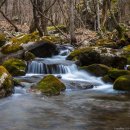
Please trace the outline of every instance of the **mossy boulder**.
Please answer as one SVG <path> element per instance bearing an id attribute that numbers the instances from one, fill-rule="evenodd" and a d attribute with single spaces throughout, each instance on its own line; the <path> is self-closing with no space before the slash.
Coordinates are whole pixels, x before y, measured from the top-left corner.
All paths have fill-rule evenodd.
<path id="1" fill-rule="evenodd" d="M 78 60 L 80 65 L 81 66 L 85 66 L 90 65 L 96 63 L 94 64 L 99 63 L 100 63 L 100 54 L 93 49 L 91 48 L 81 48 L 83 49 L 79 49 L 72 52 L 71 53 L 67 58 L 67 60 Z"/>
<path id="2" fill-rule="evenodd" d="M 13 82 L 12 77 L 6 69 L 2 66 L 0 66 L 0 98 L 8 96 L 12 94 L 13 90 Z"/>
<path id="3" fill-rule="evenodd" d="M 29 42 L 34 42 L 39 41 L 40 38 L 37 32 L 36 32 L 29 34 L 25 34 L 14 37 L 11 39 L 10 39 L 9 43 L 2 47 L 1 52 L 4 54 L 8 54 L 16 52 L 23 49 L 22 44 L 27 44 Z"/>
<path id="4" fill-rule="evenodd" d="M 1 33 L 0 34 L 0 47 L 2 47 L 6 42 L 6 35 Z"/>
<path id="5" fill-rule="evenodd" d="M 102 80 L 106 83 L 113 83 L 114 81 L 107 75 L 106 75 L 102 77 Z"/>
<path id="6" fill-rule="evenodd" d="M 81 69 L 85 70 L 91 74 L 96 76 L 100 76 L 98 77 L 106 75 L 110 69 L 108 66 L 101 64 L 91 64 L 93 65 L 85 66 L 81 67 Z"/>
<path id="7" fill-rule="evenodd" d="M 13 59 L 9 59 L 4 62 L 3 65 L 9 72 L 12 76 L 20 76 L 25 75 L 26 71 L 26 65 L 25 61 L 18 59 L 11 58 Z"/>
<path id="8" fill-rule="evenodd" d="M 36 58 L 34 54 L 30 52 L 29 53 L 28 51 L 24 53 L 24 59 L 25 61 L 29 61 L 35 59 Z"/>
<path id="9" fill-rule="evenodd" d="M 67 58 L 67 60 L 72 60 L 77 61 L 78 65 L 83 66 L 85 66 L 93 64 L 102 64 L 106 65 L 110 67 L 121 69 L 125 68 L 124 67 L 127 63 L 127 59 L 123 56 L 122 55 L 122 51 L 119 51 L 114 49 L 99 47 L 86 47 L 88 48 L 83 48 L 75 50 L 72 52 L 70 54 Z"/>
<path id="10" fill-rule="evenodd" d="M 108 76 L 112 79 L 115 80 L 119 77 L 125 75 L 130 75 L 130 71 L 126 70 L 112 69 L 108 72 Z"/>
<path id="11" fill-rule="evenodd" d="M 39 90 L 44 94 L 48 96 L 50 96 L 59 95 L 61 91 L 63 91 L 67 88 L 65 86 L 59 79 L 52 75 L 48 75 L 44 77 L 37 85 L 37 89 Z"/>
<path id="12" fill-rule="evenodd" d="M 130 75 L 126 75 L 119 77 L 114 83 L 113 89 L 114 88 L 116 90 L 130 91 Z"/>

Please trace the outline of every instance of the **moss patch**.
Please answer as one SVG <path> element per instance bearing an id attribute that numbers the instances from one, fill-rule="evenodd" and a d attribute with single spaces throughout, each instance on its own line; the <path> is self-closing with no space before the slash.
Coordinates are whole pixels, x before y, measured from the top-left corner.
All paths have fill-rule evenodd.
<path id="1" fill-rule="evenodd" d="M 24 60 L 27 61 L 29 61 L 35 59 L 35 55 L 33 53 L 29 52 L 25 52 L 24 56 Z"/>
<path id="2" fill-rule="evenodd" d="M 60 37 L 56 36 L 44 36 L 42 39 L 42 41 L 46 42 L 57 43 L 61 43 L 62 41 L 62 39 Z"/>
<path id="3" fill-rule="evenodd" d="M 20 76 L 25 75 L 26 67 L 26 63 L 22 60 L 11 58 L 13 59 L 6 60 L 3 64 L 4 67 L 9 71 L 12 76 Z"/>
<path id="4" fill-rule="evenodd" d="M 114 80 L 115 80 L 119 77 L 125 75 L 130 75 L 130 71 L 124 70 L 112 69 L 108 72 L 108 76 Z"/>
<path id="5" fill-rule="evenodd" d="M 13 90 L 13 82 L 12 77 L 6 69 L 2 66 L 0 66 L 0 89 L 1 87 L 0 92 L 0 98 L 7 96 L 11 94 Z"/>
<path id="6" fill-rule="evenodd" d="M 114 87 L 113 88 L 117 90 L 119 90 L 130 91 L 130 75 L 124 75 L 126 76 L 122 76 L 117 79 L 114 84 Z"/>
<path id="7" fill-rule="evenodd" d="M 1 50 L 3 54 L 7 54 L 16 52 L 23 49 L 24 48 L 20 45 L 25 44 L 29 42 L 31 42 L 38 41 L 40 38 L 37 32 L 33 32 L 35 33 L 21 35 L 13 38 L 11 39 L 10 40 L 10 44 L 8 44 L 2 47 L 2 50 Z"/>
<path id="8" fill-rule="evenodd" d="M 0 34 L 0 47 L 4 45 L 6 41 L 6 35 L 1 33 Z"/>
<path id="9" fill-rule="evenodd" d="M 61 91 L 65 90 L 65 86 L 59 79 L 52 75 L 48 75 L 44 77 L 37 85 L 37 89 L 41 91 L 43 93 L 48 96 L 51 95 L 59 95 Z"/>
<path id="10" fill-rule="evenodd" d="M 67 58 L 69 60 L 76 60 L 78 56 L 82 53 L 89 52 L 93 50 L 92 48 L 86 47 L 88 48 L 84 48 L 75 50 L 72 52 L 70 54 Z"/>
<path id="11" fill-rule="evenodd" d="M 92 64 L 92 65 L 81 67 L 81 69 L 85 70 L 93 75 L 98 76 L 103 76 L 107 74 L 110 69 L 108 66 L 101 64 Z"/>
<path id="12" fill-rule="evenodd" d="M 67 31 L 67 29 L 65 25 L 57 25 L 56 27 L 65 32 Z M 56 26 L 48 26 L 47 29 L 49 31 L 56 31 L 58 30 L 54 27 Z"/>

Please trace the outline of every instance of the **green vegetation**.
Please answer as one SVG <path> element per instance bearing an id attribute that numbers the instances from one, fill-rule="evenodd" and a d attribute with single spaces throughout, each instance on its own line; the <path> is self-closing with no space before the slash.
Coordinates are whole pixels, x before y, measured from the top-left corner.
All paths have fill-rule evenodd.
<path id="1" fill-rule="evenodd" d="M 114 80 L 115 80 L 119 77 L 125 75 L 130 75 L 130 71 L 124 70 L 115 69 L 111 69 L 108 73 L 108 76 Z"/>
<path id="2" fill-rule="evenodd" d="M 78 56 L 82 53 L 88 52 L 92 51 L 92 48 L 88 47 L 87 48 L 83 48 L 75 50 L 72 52 L 70 54 L 67 58 L 69 60 L 76 60 Z"/>
<path id="3" fill-rule="evenodd" d="M 91 74 L 97 76 L 103 76 L 107 74 L 110 69 L 108 66 L 101 64 L 91 64 L 93 65 L 85 66 L 81 67 L 81 69 L 85 70 Z"/>
<path id="4" fill-rule="evenodd" d="M 29 52 L 25 52 L 24 56 L 24 60 L 27 61 L 29 61 L 35 59 L 35 55 L 33 53 Z"/>
<path id="5" fill-rule="evenodd" d="M 6 35 L 1 33 L 0 34 L 0 47 L 1 47 L 5 44 L 6 40 Z"/>
<path id="6" fill-rule="evenodd" d="M 57 25 L 56 27 L 54 26 L 48 26 L 47 29 L 49 31 L 57 31 L 57 29 L 56 28 L 59 28 L 61 30 L 65 32 L 67 31 L 67 29 L 65 25 Z"/>
<path id="7" fill-rule="evenodd" d="M 25 75 L 26 68 L 26 64 L 23 60 L 17 59 L 11 58 L 13 59 L 6 60 L 3 64 L 4 67 L 9 71 L 12 76 L 20 76 Z"/>
<path id="8" fill-rule="evenodd" d="M 59 95 L 61 91 L 65 90 L 66 87 L 65 86 L 59 79 L 52 75 L 48 75 L 46 76 L 38 83 L 37 88 L 39 90 L 43 93 L 48 96 L 51 95 Z"/>
<path id="9" fill-rule="evenodd" d="M 130 75 L 125 75 L 120 77 L 115 81 L 114 86 L 113 88 L 117 90 L 119 90 L 130 91 Z"/>
<path id="10" fill-rule="evenodd" d="M 25 43 L 31 42 L 38 41 L 40 38 L 37 32 L 34 32 L 34 33 L 22 35 L 15 37 L 11 39 L 10 40 L 10 44 L 8 44 L 3 47 L 2 48 L 1 52 L 4 54 L 7 54 L 16 52 L 23 49 L 22 44 L 27 44 Z"/>
<path id="11" fill-rule="evenodd" d="M 0 85 L 0 89 L 1 87 L 0 92 L 0 98 L 7 96 L 11 94 L 13 89 L 13 82 L 12 77 L 6 69 L 2 66 L 0 66 L 0 83 L 1 81 Z M 3 91 L 2 90 L 4 90 L 4 94 Z"/>

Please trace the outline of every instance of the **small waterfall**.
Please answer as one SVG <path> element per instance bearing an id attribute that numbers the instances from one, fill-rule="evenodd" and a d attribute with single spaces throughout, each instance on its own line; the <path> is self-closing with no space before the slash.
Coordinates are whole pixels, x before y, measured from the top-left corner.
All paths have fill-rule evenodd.
<path id="1" fill-rule="evenodd" d="M 33 61 L 28 64 L 28 69 L 27 73 L 40 74 L 64 74 L 71 73 L 76 70 L 76 65 L 72 64 L 72 65 L 56 64 L 48 64 L 41 62 L 37 61 Z"/>

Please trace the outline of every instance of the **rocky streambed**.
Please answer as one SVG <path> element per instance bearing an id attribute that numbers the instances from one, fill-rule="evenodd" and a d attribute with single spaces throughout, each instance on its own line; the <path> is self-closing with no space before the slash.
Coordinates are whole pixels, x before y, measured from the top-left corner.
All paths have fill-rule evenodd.
<path id="1" fill-rule="evenodd" d="M 113 89 L 113 85 L 110 83 L 104 83 L 101 79 L 101 77 L 97 77 L 93 76 L 85 70 L 81 68 L 78 68 L 74 61 L 65 60 L 73 48 L 67 46 L 60 48 L 60 54 L 49 58 L 36 58 L 28 63 L 27 72 L 25 76 L 18 76 L 14 77 L 16 81 L 20 81 L 16 85 L 14 94 L 7 98 L 0 100 L 0 116 L 1 114 L 0 123 L 0 130 L 28 130 L 30 129 L 35 130 L 99 130 L 108 130 L 122 128 L 128 129 L 130 126 L 129 122 L 130 118 L 130 96 L 128 92 L 117 91 Z M 39 91 L 35 90 L 35 86 L 44 76 L 51 75 L 49 74 L 56 76 L 60 81 L 64 83 L 66 87 L 65 91 L 61 91 L 60 95 L 54 96 L 46 96 Z M 109 68 L 108 66 L 107 70 L 105 66 L 105 71 L 103 71 L 103 75 L 107 74 Z M 79 60 L 80 63 L 83 60 Z M 125 61 L 123 59 L 123 65 Z M 98 54 L 94 52 L 94 54 Z"/>

